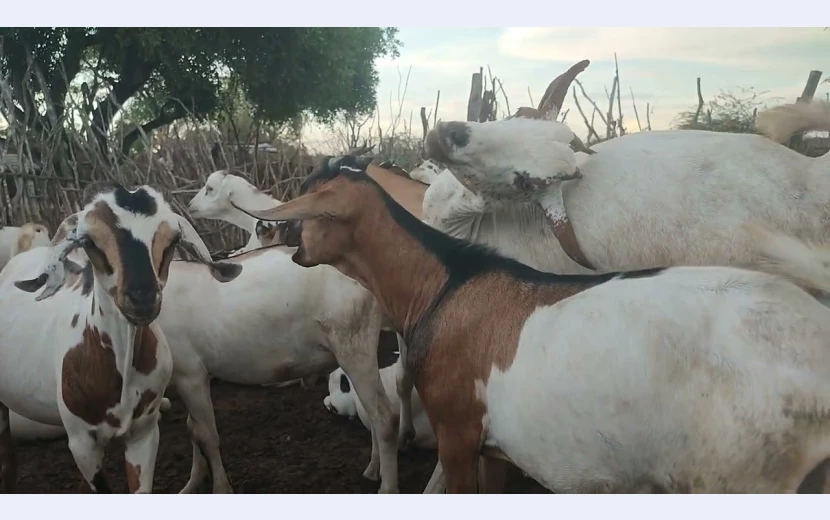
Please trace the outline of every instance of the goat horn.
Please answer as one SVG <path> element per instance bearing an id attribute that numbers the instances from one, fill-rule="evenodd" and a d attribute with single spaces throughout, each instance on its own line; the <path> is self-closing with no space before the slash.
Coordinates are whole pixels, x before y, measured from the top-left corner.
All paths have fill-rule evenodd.
<path id="1" fill-rule="evenodd" d="M 578 74 L 587 68 L 590 62 L 589 60 L 583 60 L 569 68 L 566 72 L 560 75 L 552 81 L 546 90 L 539 104 L 538 109 L 543 115 L 547 115 L 551 121 L 557 118 L 571 84 Z"/>

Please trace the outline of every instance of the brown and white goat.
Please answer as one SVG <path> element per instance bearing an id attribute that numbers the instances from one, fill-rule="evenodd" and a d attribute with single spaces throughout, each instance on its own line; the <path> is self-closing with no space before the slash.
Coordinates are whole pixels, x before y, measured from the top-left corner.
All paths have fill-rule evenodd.
<path id="1" fill-rule="evenodd" d="M 158 421 L 162 397 L 174 367 L 167 341 L 156 321 L 162 306 L 162 291 L 167 281 L 170 263 L 177 248 L 209 266 L 217 281 L 230 281 L 238 275 L 242 266 L 213 263 L 195 231 L 181 216 L 175 214 L 160 194 L 146 185 L 131 191 L 117 184 L 97 184 L 87 190 L 84 209 L 66 218 L 58 229 L 50 247 L 35 248 L 12 258 L 0 275 L 0 476 L 8 493 L 15 490 L 16 468 L 10 434 L 9 409 L 38 423 L 65 427 L 69 448 L 86 483 L 96 492 L 110 492 L 101 468 L 106 446 L 113 440 L 124 441 L 128 488 L 132 492 L 151 492 L 159 438 Z"/>
<path id="2" fill-rule="evenodd" d="M 318 183 L 306 194 L 275 209 L 249 212 L 261 220 L 289 221 L 288 245 L 299 246 L 292 259 L 301 266 L 331 265 L 371 290 L 408 344 L 410 369 L 438 441 L 440 459 L 449 492 L 475 492 L 477 459 L 482 452 L 510 461 L 546 487 L 561 492 L 793 492 L 830 454 L 830 310 L 796 285 L 776 275 L 728 267 L 681 267 L 616 274 L 563 276 L 540 272 L 484 247 L 450 237 L 413 218 L 358 167 L 352 158 L 344 158 L 325 182 Z M 781 272 L 809 285 L 827 287 L 829 253 L 805 246 L 781 248 L 778 236 L 761 234 L 759 248 L 773 255 Z"/>

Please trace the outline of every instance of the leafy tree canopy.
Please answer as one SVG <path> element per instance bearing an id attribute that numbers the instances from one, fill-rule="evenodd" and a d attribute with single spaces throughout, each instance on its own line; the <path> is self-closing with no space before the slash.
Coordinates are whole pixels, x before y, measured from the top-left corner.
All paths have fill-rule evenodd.
<path id="1" fill-rule="evenodd" d="M 120 139 L 119 147 L 126 153 L 143 132 L 148 132 L 189 115 L 202 120 L 214 114 L 229 97 L 238 101 L 239 91 L 260 120 L 278 124 L 289 122 L 306 112 L 326 122 L 339 112 L 366 113 L 375 107 L 378 77 L 374 66 L 375 58 L 386 55 L 397 56 L 399 45 L 394 28 L 4 28 L 0 29 L 0 71 L 4 80 L 0 85 L 0 107 L 4 116 L 28 130 L 51 133 L 70 123 L 88 128 L 102 150 L 109 146 L 113 121 L 127 101 L 135 99 L 141 107 L 130 114 L 142 128 L 135 127 Z M 230 97 L 225 91 L 229 84 L 234 87 Z"/>

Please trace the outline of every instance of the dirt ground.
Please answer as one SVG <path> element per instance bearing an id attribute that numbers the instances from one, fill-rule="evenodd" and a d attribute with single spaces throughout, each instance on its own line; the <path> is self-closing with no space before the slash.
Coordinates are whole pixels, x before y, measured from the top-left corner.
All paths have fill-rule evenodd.
<path id="1" fill-rule="evenodd" d="M 377 490 L 377 484 L 363 478 L 362 473 L 368 463 L 371 449 L 371 436 L 358 419 L 350 420 L 327 411 L 321 403 L 328 392 L 325 380 L 312 388 L 247 387 L 214 381 L 212 391 L 224 463 L 236 493 L 371 493 Z M 83 491 L 79 474 L 64 439 L 48 442 L 18 443 L 18 493 L 75 493 Z M 172 388 L 165 394 L 171 398 L 172 409 L 164 414 L 161 421 L 161 439 L 155 474 L 154 493 L 176 493 L 187 483 L 191 465 L 191 445 L 187 435 L 185 409 Z M 421 493 L 429 479 L 437 459 L 435 452 L 414 450 L 399 456 L 400 489 L 402 493 Z M 120 447 L 112 446 L 105 461 L 106 475 L 114 492 L 126 492 L 123 456 Z M 541 493 L 546 491 L 530 479 L 521 479 L 510 483 L 508 491 L 515 493 Z M 211 492 L 206 481 L 201 491 Z M 381 366 L 390 364 L 387 355 Z"/>

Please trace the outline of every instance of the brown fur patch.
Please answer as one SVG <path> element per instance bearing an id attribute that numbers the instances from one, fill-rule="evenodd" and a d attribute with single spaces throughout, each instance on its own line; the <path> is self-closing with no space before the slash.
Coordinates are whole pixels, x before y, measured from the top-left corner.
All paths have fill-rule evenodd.
<path id="1" fill-rule="evenodd" d="M 173 258 L 173 249 L 168 249 L 177 232 L 166 222 L 162 222 L 153 237 L 151 254 L 153 263 L 157 271 L 160 280 L 166 282 L 169 271 L 169 265 Z"/>
<path id="2" fill-rule="evenodd" d="M 588 284 L 529 284 L 520 282 L 505 273 L 495 272 L 476 277 L 458 289 L 440 306 L 421 334 L 417 334 L 417 342 L 429 344 L 429 350 L 413 369 L 414 381 L 431 422 L 445 437 L 438 436 L 439 445 L 450 443 L 454 453 L 447 462 L 442 458 L 442 464 L 455 464 L 466 477 L 455 491 L 471 490 L 476 460 L 464 449 L 474 445 L 473 453 L 477 456 L 477 451 L 484 437 L 483 423 L 486 407 L 477 392 L 476 381 L 486 384 L 493 366 L 502 371 L 509 369 L 515 356 L 521 331 L 528 317 L 540 306 L 550 305 L 590 288 Z M 462 451 L 468 454 L 463 460 L 454 460 L 462 457 Z M 450 485 L 448 472 L 448 491 Z"/>
<path id="3" fill-rule="evenodd" d="M 123 379 L 117 368 L 115 357 L 110 337 L 105 333 L 101 334 L 95 326 L 86 325 L 81 342 L 67 351 L 63 359 L 61 383 L 62 397 L 69 411 L 91 425 L 98 425 L 106 419 L 107 411 L 120 401 Z"/>
<path id="4" fill-rule="evenodd" d="M 134 465 L 127 461 L 126 464 L 126 477 L 127 481 L 128 489 L 130 493 L 136 493 L 140 487 L 141 467 L 140 465 Z"/>
<path id="5" fill-rule="evenodd" d="M 121 423 L 120 419 L 119 419 L 112 414 L 111 413 L 107 413 L 105 420 L 105 422 L 109 425 L 114 428 L 116 428 L 120 427 Z"/>
<path id="6" fill-rule="evenodd" d="M 23 228 L 22 227 L 20 235 L 17 242 L 17 248 L 19 253 L 21 253 L 30 250 L 34 237 L 33 231 Z"/>
<path id="7" fill-rule="evenodd" d="M 133 419 L 140 417 L 157 396 L 157 394 L 153 390 L 147 389 L 142 394 L 139 402 L 133 412 Z"/>
<path id="8" fill-rule="evenodd" d="M 137 329 L 135 338 L 132 364 L 136 371 L 142 374 L 147 375 L 151 373 L 157 365 L 157 337 L 149 327 L 141 327 Z"/>

